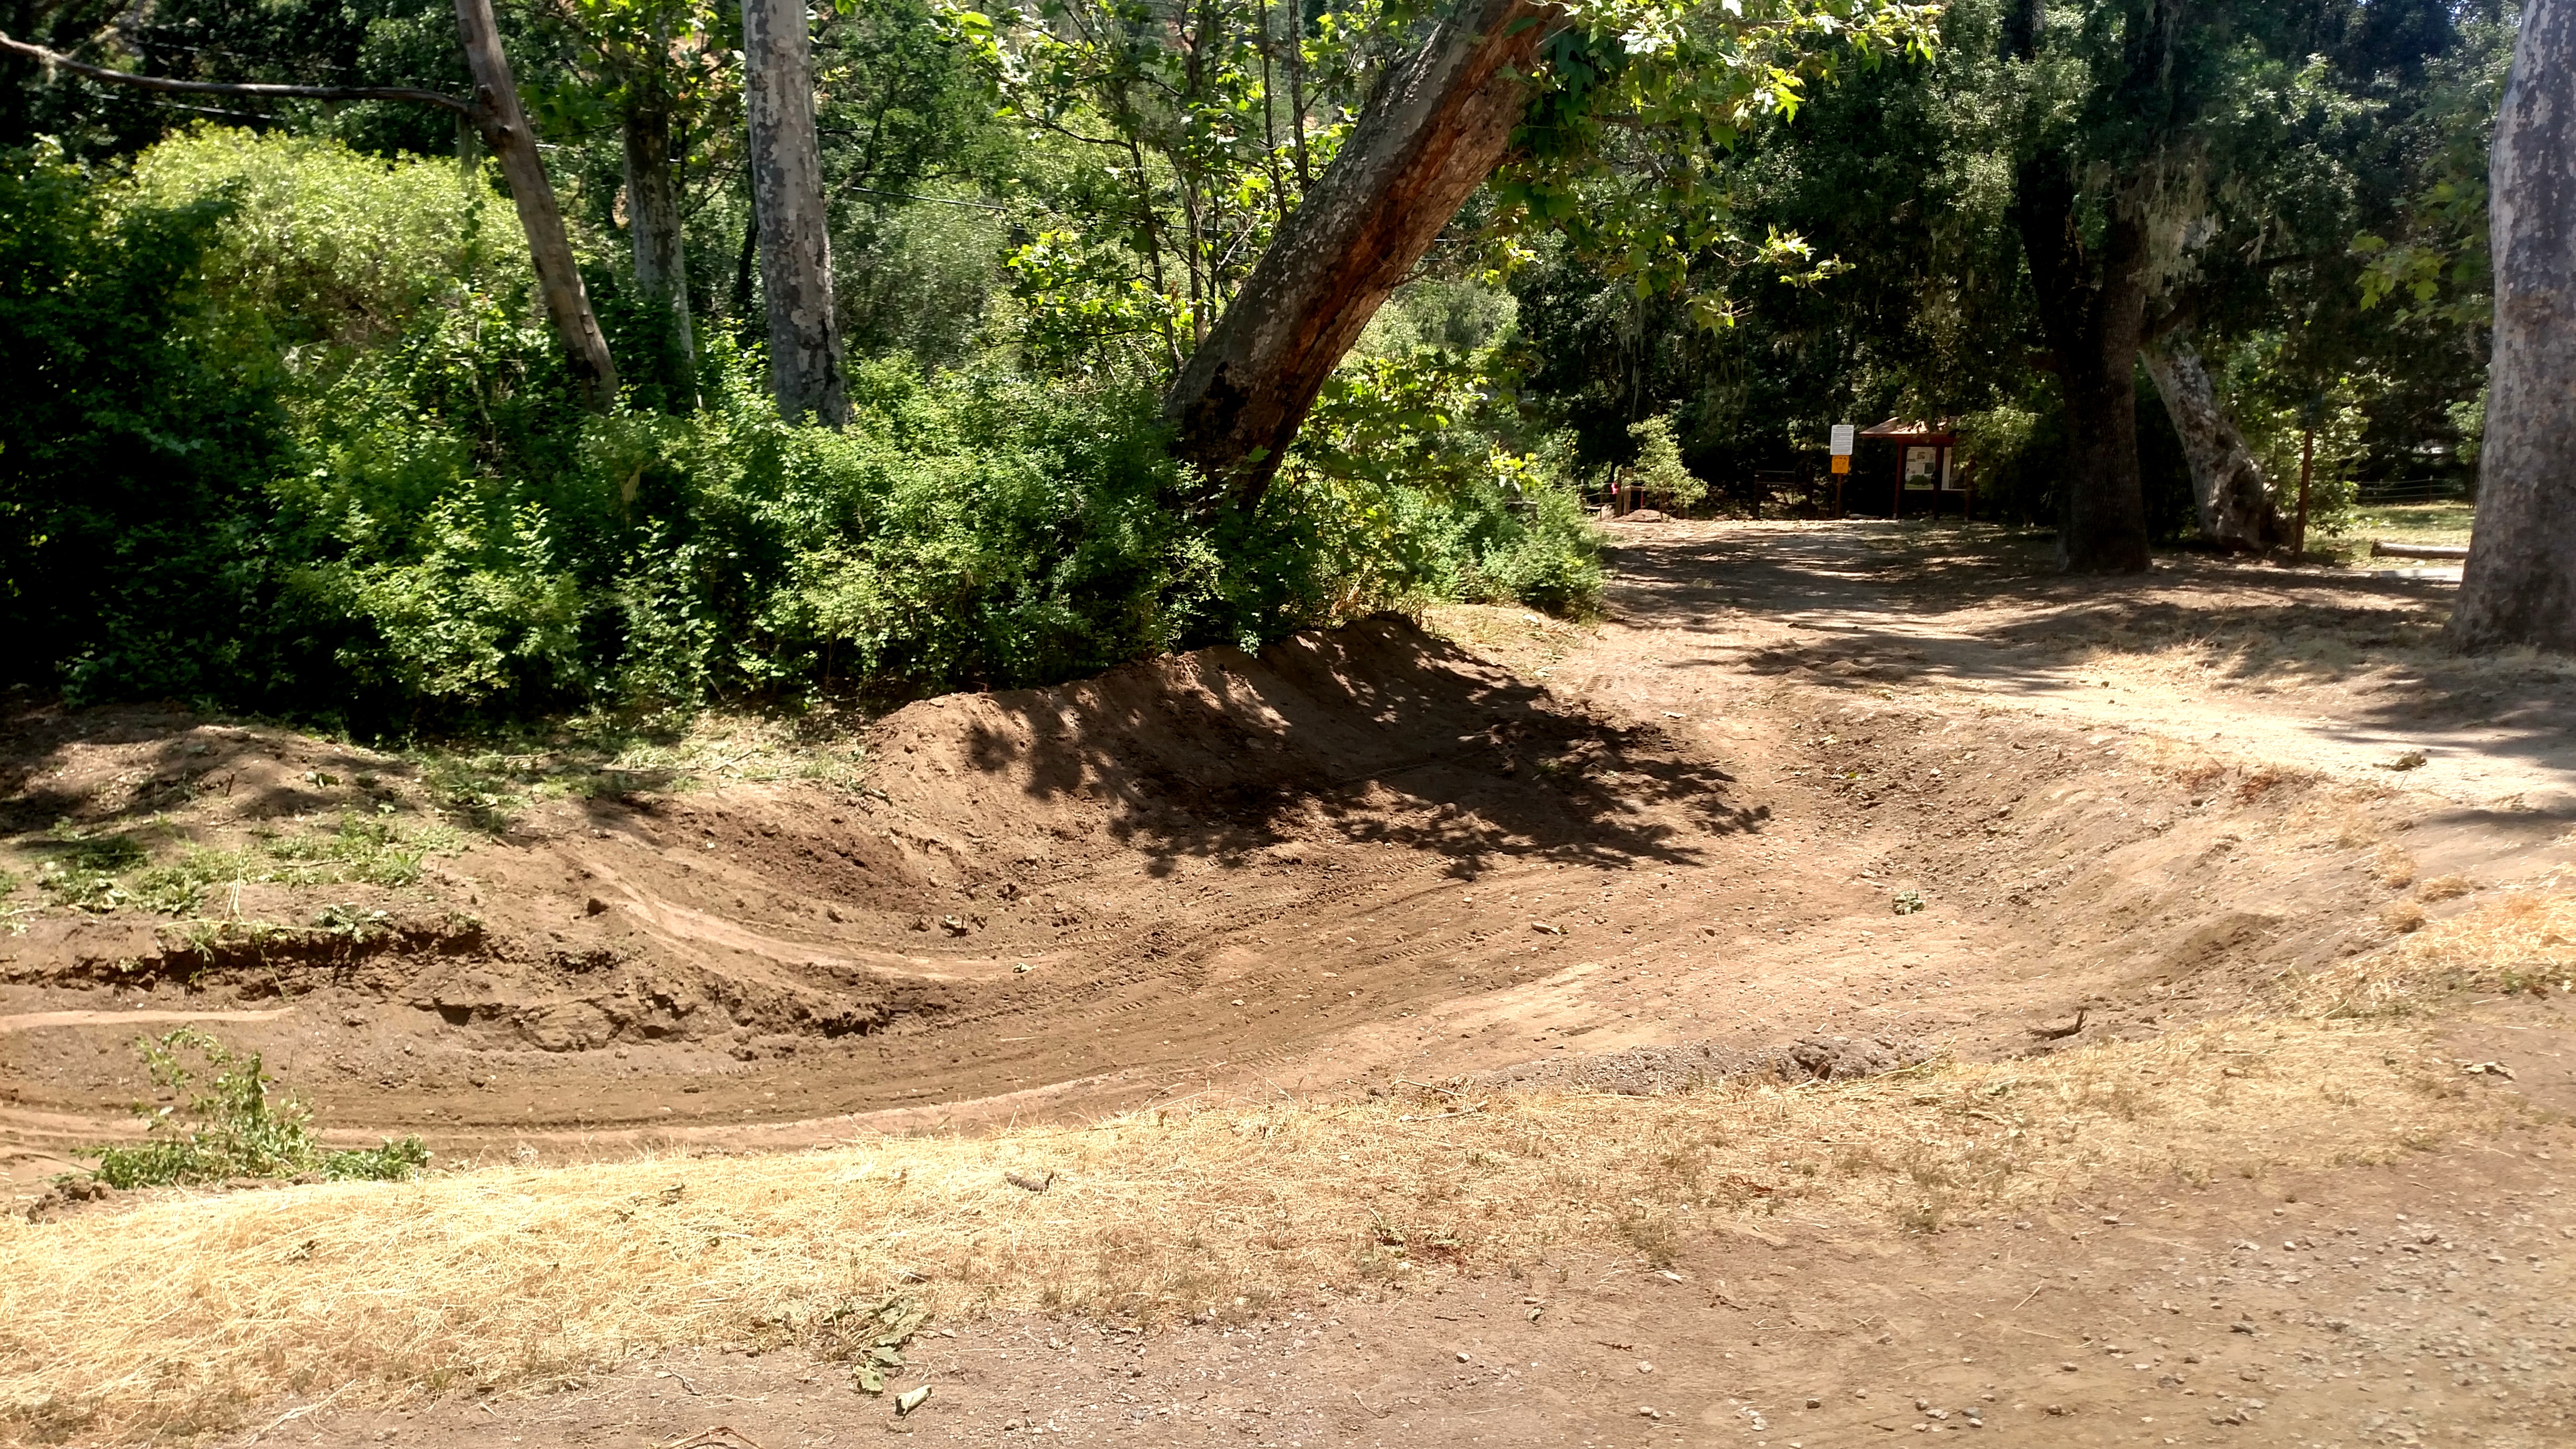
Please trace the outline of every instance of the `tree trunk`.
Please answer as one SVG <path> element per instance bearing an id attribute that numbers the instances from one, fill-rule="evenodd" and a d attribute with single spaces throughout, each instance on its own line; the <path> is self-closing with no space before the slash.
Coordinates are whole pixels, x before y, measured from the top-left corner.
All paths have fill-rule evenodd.
<path id="1" fill-rule="evenodd" d="M 2576 653 L 2576 0 L 2528 0 L 2490 155 L 2490 220 L 2495 312 L 2476 523 L 2449 635 L 2463 649 L 2481 653 L 2519 644 Z"/>
<path id="2" fill-rule="evenodd" d="M 1391 68 L 1355 122 L 1341 151 L 1283 227 L 1165 396 L 1165 416 L 1177 428 L 1176 451 L 1247 510 L 1256 507 L 1323 384 L 1381 304 L 1417 263 L 1461 205 L 1500 163 L 1526 104 L 1522 76 L 1563 11 L 1527 0 L 1468 0 L 1441 22 L 1424 46 Z"/>
<path id="3" fill-rule="evenodd" d="M 498 160 L 528 241 L 540 292 L 551 322 L 565 348 L 575 382 L 590 407 L 603 411 L 615 403 L 618 385 L 615 368 L 572 255 L 558 207 L 498 37 L 490 0 L 455 0 L 460 37 L 477 94 L 472 118 L 487 146 Z"/>
<path id="4" fill-rule="evenodd" d="M 2020 166 L 2013 208 L 2060 382 L 2070 437 L 2069 468 L 2060 482 L 2059 566 L 2071 572 L 2139 572 L 2151 565 L 2137 446 L 2134 376 L 2143 335 L 2147 282 L 2147 228 L 2124 196 L 2113 197 L 2098 256 L 2085 244 L 2079 228 L 2075 180 L 2069 158 L 2044 150 Z"/>
<path id="5" fill-rule="evenodd" d="M 793 422 L 812 416 L 831 428 L 845 424 L 849 416 L 833 291 L 813 91 L 807 12 L 802 0 L 743 0 L 744 59 L 751 177 L 769 341 L 772 389 L 782 416 Z"/>
<path id="6" fill-rule="evenodd" d="M 2236 426 L 2220 407 L 2208 372 L 2194 349 L 2177 335 L 2151 342 L 2141 353 L 2182 441 L 2194 487 L 2194 496 L 2201 533 L 2213 546 L 2230 551 L 2264 551 L 2284 541 L 2278 509 L 2264 476 Z"/>
<path id="7" fill-rule="evenodd" d="M 658 346 L 660 369 L 676 403 L 693 407 L 697 395 L 693 327 L 688 294 L 680 192 L 672 145 L 672 119 L 664 80 L 659 75 L 639 80 L 627 97 L 622 123 L 628 218 L 637 290 L 654 305 L 655 317 L 667 320 Z"/>

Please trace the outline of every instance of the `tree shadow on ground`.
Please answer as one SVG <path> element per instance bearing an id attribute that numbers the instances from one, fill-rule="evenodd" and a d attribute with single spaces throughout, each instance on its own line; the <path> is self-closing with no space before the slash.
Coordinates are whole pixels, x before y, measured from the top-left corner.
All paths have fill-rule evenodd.
<path id="1" fill-rule="evenodd" d="M 1735 532 L 1644 541 L 1619 550 L 1617 604 L 1636 614 L 1712 622 L 1740 610 L 1813 631 L 1696 663 L 1859 690 L 1939 683 L 1967 684 L 2006 695 L 2059 693 L 2089 661 L 2119 659 L 2221 687 L 2287 691 L 2332 685 L 2345 734 L 2358 744 L 2374 732 L 2493 730 L 2481 747 L 2535 759 L 2567 748 L 2563 721 L 2576 701 L 2576 667 L 2535 656 L 2470 658 L 2448 651 L 2441 638 L 2455 586 L 2432 580 L 2366 577 L 2197 554 L 2160 554 L 2156 571 L 2139 577 L 2072 577 L 2052 572 L 2045 538 L 1998 529 L 1875 524 L 1779 533 Z"/>
<path id="2" fill-rule="evenodd" d="M 1240 860 L 1262 850 L 1302 844 L 1392 845 L 1447 856 L 1452 875 L 1474 876 L 1494 857 L 1537 857 L 1607 866 L 1696 863 L 1709 837 L 1761 829 L 1768 812 L 1736 802 L 1736 780 L 1712 764 L 1688 757 L 1659 729 L 1610 722 L 1562 702 L 1403 620 L 1384 616 L 1331 632 L 1296 635 L 1253 656 L 1225 647 L 1127 667 L 1079 684 L 991 695 L 995 718 L 973 727 L 966 756 L 977 771 L 1013 779 L 1033 798 L 1093 795 L 1113 803 L 1112 835 L 1166 869 L 1185 856 Z"/>

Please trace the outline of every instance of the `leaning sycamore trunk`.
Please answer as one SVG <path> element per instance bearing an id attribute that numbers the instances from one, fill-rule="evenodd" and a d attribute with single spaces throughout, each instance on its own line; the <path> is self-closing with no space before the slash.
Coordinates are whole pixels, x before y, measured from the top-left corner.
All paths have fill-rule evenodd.
<path id="1" fill-rule="evenodd" d="M 2141 354 L 2182 442 L 2193 484 L 2195 502 L 2201 534 L 2212 546 L 2229 551 L 2263 551 L 2288 541 L 2270 488 L 2238 429 L 2219 404 L 2212 381 L 2196 350 L 2178 336 L 2168 336 L 2148 345 Z"/>
<path id="2" fill-rule="evenodd" d="M 2465 650 L 2490 651 L 2519 644 L 2576 653 L 2576 0 L 2527 0 L 2491 153 L 2490 222 L 2495 308 L 2477 517 L 2450 635 Z"/>
<path id="3" fill-rule="evenodd" d="M 2067 474 L 2060 480 L 2059 564 L 2069 572 L 2138 572 L 2151 566 L 2137 445 L 2134 376 L 2144 331 L 2148 251 L 2145 221 L 2125 197 L 2115 197 L 2097 250 L 2083 238 L 2072 161 L 2063 155 L 2043 150 L 2020 166 L 2013 207 L 2059 380 L 2070 437 Z"/>
<path id="4" fill-rule="evenodd" d="M 1284 225 L 1208 336 L 1198 345 L 1165 397 L 1179 455 L 1224 488 L 1239 509 L 1256 507 L 1324 383 L 1382 302 L 1410 272 L 1460 207 L 1502 160 L 1526 103 L 1523 75 L 1563 11 L 1527 0 L 1464 0 L 1419 50 L 1393 66 L 1357 120 L 1335 160 Z"/>
<path id="5" fill-rule="evenodd" d="M 660 323 L 658 369 L 675 405 L 693 406 L 696 394 L 693 327 L 687 286 L 681 201 L 673 152 L 672 121 L 667 85 L 659 74 L 639 80 L 626 99 L 622 123 L 627 208 L 635 278 L 639 293 L 653 305 L 653 315 Z"/>
<path id="6" fill-rule="evenodd" d="M 833 293 L 812 80 L 807 11 L 801 0 L 742 0 L 750 171 L 768 328 L 772 388 L 781 415 L 793 422 L 810 416 L 835 428 L 849 417 Z"/>
<path id="7" fill-rule="evenodd" d="M 460 36 L 476 91 L 472 117 L 483 140 L 498 161 L 528 241 L 541 296 L 555 331 L 564 345 L 575 382 L 589 406 L 602 410 L 614 404 L 618 385 L 616 370 L 577 269 L 555 198 L 498 37 L 490 0 L 455 0 Z"/>

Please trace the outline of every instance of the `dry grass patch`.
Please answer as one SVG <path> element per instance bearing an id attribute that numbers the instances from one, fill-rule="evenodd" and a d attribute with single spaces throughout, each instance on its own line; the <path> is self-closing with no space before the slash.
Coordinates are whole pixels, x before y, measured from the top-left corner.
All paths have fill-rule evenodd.
<path id="1" fill-rule="evenodd" d="M 943 1315 L 1049 1309 L 1141 1318 L 1252 1312 L 1289 1290 L 1376 1294 L 1457 1266 L 1514 1272 L 1567 1249 L 1666 1256 L 1714 1222 L 1790 1211 L 1937 1228 L 1961 1216 L 2013 1211 L 2106 1178 L 2207 1180 L 2212 1174 L 2396 1157 L 2453 1133 L 2495 1127 L 2515 1099 L 2469 1091 L 2393 1025 L 2249 1021 L 2023 1062 L 1934 1066 L 1855 1084 L 1732 1081 L 1662 1098 L 1548 1092 L 1351 1106 L 1251 1105 L 968 1136 L 874 1139 L 813 1153 L 468 1170 L 401 1185 L 320 1185 L 250 1193 L 153 1196 L 122 1212 L 0 1227 L 0 1434 L 19 1441 L 128 1442 L 218 1428 L 279 1397 L 341 1392 L 343 1403 L 382 1402 L 461 1386 L 536 1387 L 575 1379 L 667 1346 L 769 1342 L 833 1349 L 835 1315 L 902 1291 Z M 1056 1175 L 1042 1194 L 1008 1184 L 1004 1174 Z"/>
<path id="2" fill-rule="evenodd" d="M 2388 925 L 2410 933 L 2394 946 L 2299 980 L 2294 995 L 2303 1008 L 2331 1017 L 2408 1015 L 2459 991 L 2564 992 L 2576 988 L 2576 896 L 2546 889 L 2501 892 L 2452 917 L 2433 919 L 2413 900 L 2393 903 Z M 2429 883 L 2422 895 L 2439 901 L 2457 893 L 2433 889 L 2457 877 Z"/>

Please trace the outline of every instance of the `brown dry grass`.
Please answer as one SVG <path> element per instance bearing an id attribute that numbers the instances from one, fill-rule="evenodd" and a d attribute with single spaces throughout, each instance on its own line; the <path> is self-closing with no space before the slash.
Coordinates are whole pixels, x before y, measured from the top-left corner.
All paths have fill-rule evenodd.
<path id="1" fill-rule="evenodd" d="M 2458 991 L 2564 992 L 2576 987 L 2576 896 L 2555 889 L 2555 879 L 2534 888 L 2500 892 L 2453 916 L 2434 920 L 2414 901 L 2398 901 L 2388 910 L 2405 914 L 2386 923 L 2411 934 L 2392 948 L 2364 956 L 2296 982 L 2295 997 L 2304 1007 L 2331 1016 L 2399 1015 L 2419 1011 Z M 2429 883 L 2422 894 L 2433 901 L 2454 898 L 2460 891 L 2434 889 L 2458 877 Z"/>
<path id="2" fill-rule="evenodd" d="M 2175 1179 L 2393 1158 L 2452 1134 L 2492 1129 L 2513 1099 L 2470 1094 L 2401 1027 L 2283 1017 L 2013 1063 L 1933 1066 L 1861 1083 L 1795 1086 L 1741 1080 L 1656 1099 L 1559 1092 L 1493 1096 L 1472 1112 L 1443 1099 L 1358 1106 L 1247 1105 L 970 1136 L 875 1139 L 806 1154 L 464 1171 L 404 1185 L 320 1185 L 250 1193 L 157 1196 L 122 1212 L 0 1227 L 0 1434 L 16 1441 L 128 1442 L 223 1428 L 264 1402 L 336 1391 L 344 1403 L 383 1402 L 465 1385 L 538 1386 L 575 1379 L 664 1346 L 830 1340 L 821 1322 L 836 1308 L 908 1290 L 945 1315 L 1042 1308 L 1145 1318 L 1252 1311 L 1287 1291 L 1375 1292 L 1461 1265 L 1512 1272 L 1567 1251 L 1659 1256 L 1718 1222 L 1778 1214 L 1892 1219 L 1927 1231 L 1954 1217 L 2012 1211 L 2103 1179 Z M 1006 1170 L 1060 1174 L 1042 1196 L 1005 1184 Z"/>

